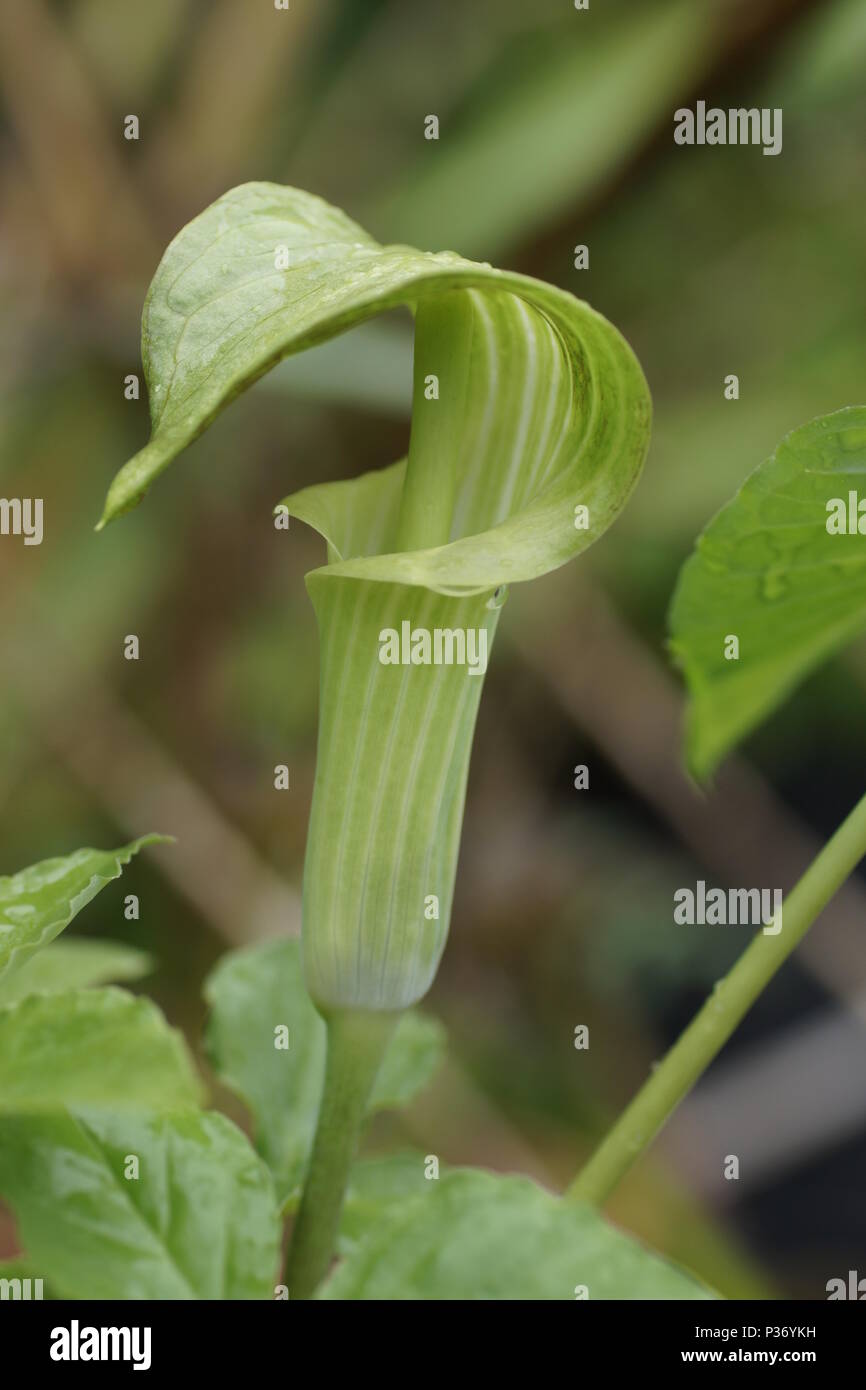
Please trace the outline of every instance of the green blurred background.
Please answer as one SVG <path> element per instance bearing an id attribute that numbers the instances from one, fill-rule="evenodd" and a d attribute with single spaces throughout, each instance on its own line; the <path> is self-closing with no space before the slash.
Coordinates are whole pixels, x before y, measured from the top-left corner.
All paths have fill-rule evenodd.
<path id="1" fill-rule="evenodd" d="M 381 239 L 458 252 L 547 279 L 589 300 L 623 330 L 642 360 L 655 400 L 654 441 L 641 486 L 612 533 L 577 564 L 510 596 L 482 702 L 450 945 L 429 1003 L 453 1037 L 447 1070 L 404 1119 L 377 1122 L 372 1147 L 410 1141 L 450 1162 L 484 1163 L 562 1185 L 744 943 L 749 929 L 673 926 L 673 890 L 702 877 L 717 885 L 789 887 L 864 787 L 866 650 L 856 647 L 812 680 L 727 765 L 705 798 L 681 771 L 681 689 L 665 655 L 665 614 L 676 575 L 702 526 L 791 427 L 866 396 L 866 8 L 861 0 L 595 0 L 581 13 L 567 0 L 296 0 L 282 13 L 268 0 L 0 0 L 0 492 L 45 499 L 45 544 L 0 540 L 0 873 L 84 843 L 109 846 L 151 828 L 177 835 L 177 846 L 150 852 L 92 906 L 76 931 L 134 941 L 160 962 L 147 988 L 197 1040 L 202 976 L 226 947 L 299 928 L 299 890 L 315 753 L 318 646 L 302 575 L 322 560 L 319 540 L 299 526 L 276 533 L 270 509 L 282 495 L 315 479 L 349 476 L 399 458 L 408 443 L 412 324 L 397 314 L 279 368 L 222 416 L 136 512 L 98 537 L 92 531 L 108 481 L 148 436 L 147 399 L 125 400 L 124 377 L 141 372 L 138 339 L 142 298 L 167 240 L 209 201 L 236 183 L 263 178 L 305 187 L 337 203 Z M 614 1196 L 611 1215 L 733 1296 L 825 1297 L 826 1280 L 866 1268 L 866 884 L 849 884 L 651 1153 Z M 701 97 L 710 104 L 783 108 L 784 152 L 769 159 L 756 147 L 677 148 L 672 111 Z M 141 895 L 141 921 L 123 921 L 123 893 Z M 274 764 L 291 766 L 291 792 L 273 790 Z M 139 635 L 140 661 L 123 660 L 124 636 Z M 740 1156 L 740 1181 L 723 1179 L 725 1155 Z M 739 375 L 740 400 L 723 399 L 724 376 Z M 439 142 L 422 138 L 427 114 L 440 117 Z M 573 768 L 589 766 L 590 790 L 573 789 Z M 139 116 L 140 140 L 122 138 L 126 115 Z M 574 246 L 589 246 L 590 269 L 574 270 Z M 579 1023 L 590 1026 L 589 1051 L 572 1046 Z"/>

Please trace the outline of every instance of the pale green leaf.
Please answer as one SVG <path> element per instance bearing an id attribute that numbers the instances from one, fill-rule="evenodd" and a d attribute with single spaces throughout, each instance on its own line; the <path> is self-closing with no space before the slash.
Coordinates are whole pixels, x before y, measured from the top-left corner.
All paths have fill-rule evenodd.
<path id="1" fill-rule="evenodd" d="M 338 1248 L 342 1254 L 357 1248 L 363 1238 L 376 1228 L 389 1210 L 423 1194 L 430 1180 L 425 1177 L 426 1157 L 418 1151 L 403 1150 L 392 1153 L 358 1159 L 352 1167 L 341 1214 Z M 295 1216 L 300 1206 L 301 1190 L 297 1188 L 282 1204 L 283 1216 Z"/>
<path id="2" fill-rule="evenodd" d="M 30 959 L 23 968 L 9 972 L 0 982 L 0 1006 L 13 1003 L 31 994 L 55 994 L 103 984 L 134 981 L 150 973 L 153 967 L 153 960 L 147 953 L 119 942 L 84 938 L 72 938 L 56 942 Z"/>
<path id="3" fill-rule="evenodd" d="M 116 851 L 81 849 L 68 856 L 42 861 L 9 877 L 0 877 L 0 976 L 22 965 L 37 951 L 56 938 L 72 920 L 100 891 L 106 884 L 120 876 L 124 865 L 144 846 L 165 841 L 165 837 L 149 834 Z"/>
<path id="4" fill-rule="evenodd" d="M 256 1146 L 277 1179 L 278 1192 L 283 1197 L 300 1183 L 314 1131 L 324 1071 L 326 1029 L 304 986 L 297 941 L 279 938 L 226 954 L 206 981 L 204 995 L 211 1011 L 204 1036 L 208 1055 L 218 1077 L 247 1104 L 254 1119 Z M 288 1029 L 288 1049 L 277 1047 L 275 1029 Z"/>
<path id="5" fill-rule="evenodd" d="M 205 997 L 212 1010 L 205 1035 L 208 1053 L 218 1077 L 246 1102 L 254 1118 L 257 1147 L 277 1179 L 278 1192 L 284 1198 L 297 1189 L 303 1175 L 314 1133 L 324 1075 L 327 1030 L 304 985 L 299 943 L 292 939 L 277 939 L 227 954 L 206 982 Z M 405 1105 L 431 1077 L 444 1049 L 444 1030 L 435 1020 L 410 1012 L 402 1018 L 383 1062 L 370 1104 L 370 1112 Z M 289 1049 L 275 1047 L 275 1029 L 288 1028 Z"/>
<path id="6" fill-rule="evenodd" d="M 440 1065 L 445 1051 L 447 1039 L 444 1027 L 431 1016 L 411 1009 L 401 1016 L 391 1043 L 386 1052 L 370 1099 L 369 1108 L 371 1112 L 402 1108 L 409 1104 L 416 1094 L 427 1085 Z"/>
<path id="7" fill-rule="evenodd" d="M 380 1300 L 575 1300 L 582 1285 L 591 1300 L 610 1299 L 660 1300 L 706 1299 L 714 1296 L 690 1276 L 607 1223 L 595 1209 L 556 1198 L 525 1178 L 499 1176 L 475 1170 L 457 1170 L 425 1183 L 426 1192 L 391 1209 L 346 1259 L 320 1292 L 322 1299 Z"/>
<path id="8" fill-rule="evenodd" d="M 401 1151 L 392 1154 L 361 1159 L 353 1166 L 346 1192 L 340 1223 L 339 1249 L 342 1254 L 355 1250 L 364 1238 L 377 1229 L 386 1215 L 392 1208 L 424 1195 L 433 1180 L 425 1177 L 425 1155 L 414 1151 Z"/>
<path id="9" fill-rule="evenodd" d="M 0 1115 L 28 1114 L 82 1106 L 133 1108 L 172 1111 L 197 1105 L 202 1090 L 181 1034 L 168 1026 L 162 1014 L 150 1000 L 135 997 L 117 988 L 79 990 L 65 994 L 33 994 L 14 1004 L 0 1008 Z"/>
<path id="10" fill-rule="evenodd" d="M 689 763 L 696 776 L 706 777 L 732 747 L 787 696 L 816 667 L 866 629 L 866 407 L 852 407 L 819 418 L 789 434 L 704 531 L 682 571 L 671 609 L 671 649 L 684 670 L 690 693 L 687 740 Z M 855 533 L 830 534 L 828 504 L 838 498 L 848 514 L 851 493 L 855 500 Z M 725 658 L 726 641 L 738 638 L 739 658 Z M 863 502 L 862 533 L 857 530 L 856 500 Z"/>
<path id="11" fill-rule="evenodd" d="M 13 1209 L 30 1266 L 43 1272 L 61 1296 L 76 1299 L 264 1299 L 272 1297 L 278 1269 L 280 1229 L 271 1177 L 241 1132 L 224 1117 L 210 1112 L 168 1116 L 120 1117 L 90 1113 L 0 1120 L 0 1193 Z M 138 1176 L 133 1178 L 132 1158 L 138 1160 Z"/>

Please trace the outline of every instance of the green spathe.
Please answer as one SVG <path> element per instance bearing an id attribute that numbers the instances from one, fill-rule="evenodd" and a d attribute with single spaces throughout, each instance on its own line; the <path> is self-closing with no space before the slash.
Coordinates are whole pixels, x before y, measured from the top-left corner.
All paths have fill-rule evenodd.
<path id="1" fill-rule="evenodd" d="M 426 589 L 356 580 L 329 581 L 318 573 L 308 580 L 321 635 L 320 719 L 316 777 L 305 862 L 302 942 L 307 985 L 318 1004 L 332 1008 L 403 1009 L 421 999 L 431 984 L 447 939 L 472 741 L 483 682 L 458 665 L 382 665 L 378 656 L 379 633 L 407 616 L 413 627 L 481 628 L 490 648 L 499 614 L 484 597 L 452 598 Z M 357 692 L 351 702 L 342 697 L 345 690 Z"/>
<path id="2" fill-rule="evenodd" d="M 487 667 L 487 628 L 413 628 L 409 620 L 403 619 L 399 628 L 384 628 L 379 634 L 379 662 L 384 665 L 457 665 L 465 667 L 469 675 L 484 675 Z"/>
<path id="3" fill-rule="evenodd" d="M 400 1010 L 423 996 L 433 978 L 447 937 L 472 739 L 484 672 L 469 680 L 465 664 L 386 665 L 379 660 L 379 634 L 387 628 L 484 632 L 485 669 L 504 585 L 537 577 L 569 560 L 599 537 L 623 507 L 640 472 L 649 438 L 650 400 L 640 366 L 619 333 L 589 306 L 553 286 L 444 253 L 380 245 L 338 209 L 295 189 L 257 182 L 233 189 L 188 225 L 168 248 L 148 293 L 141 334 L 152 421 L 151 442 L 120 471 L 109 492 L 102 524 L 135 504 L 155 479 L 229 402 L 282 358 L 328 339 L 392 307 L 408 305 L 416 315 L 412 438 L 408 459 L 357 479 L 308 487 L 285 500 L 284 510 L 316 528 L 328 542 L 328 563 L 307 577 L 322 642 L 317 773 L 305 866 L 303 947 L 308 989 L 324 1009 Z M 578 506 L 587 524 L 574 526 Z"/>

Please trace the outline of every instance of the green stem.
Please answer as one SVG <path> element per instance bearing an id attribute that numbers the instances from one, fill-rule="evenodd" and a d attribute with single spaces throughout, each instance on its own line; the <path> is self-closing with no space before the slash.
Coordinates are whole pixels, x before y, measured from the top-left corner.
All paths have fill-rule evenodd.
<path id="1" fill-rule="evenodd" d="M 399 1014 L 343 1011 L 330 1013 L 326 1019 L 328 1032 L 326 1072 L 314 1143 L 298 1216 L 294 1228 L 287 1266 L 287 1283 L 290 1299 L 309 1299 L 327 1272 L 335 1247 L 346 1186 L 355 1155 L 368 1101 L 384 1053 Z"/>
<path id="2" fill-rule="evenodd" d="M 723 1046 L 761 992 L 803 937 L 807 930 L 866 853 L 866 799 L 865 795 L 824 847 L 783 904 L 779 934 L 758 934 L 655 1070 L 568 1189 L 567 1196 L 600 1205 L 648 1145 Z"/>

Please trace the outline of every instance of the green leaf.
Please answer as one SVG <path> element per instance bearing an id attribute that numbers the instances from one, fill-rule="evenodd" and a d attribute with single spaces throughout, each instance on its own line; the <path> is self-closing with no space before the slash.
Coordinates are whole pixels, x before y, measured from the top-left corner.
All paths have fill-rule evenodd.
<path id="1" fill-rule="evenodd" d="M 56 942 L 32 958 L 19 970 L 10 971 L 0 982 L 0 1006 L 14 1003 L 32 994 L 55 994 L 115 982 L 131 982 L 149 974 L 153 968 L 153 960 L 147 953 L 116 941 L 76 938 Z"/>
<path id="2" fill-rule="evenodd" d="M 863 534 L 829 534 L 830 502 L 839 498 L 847 512 L 850 492 L 866 502 L 866 407 L 851 407 L 819 418 L 790 433 L 704 531 L 680 576 L 671 611 L 671 649 L 684 670 L 691 698 L 687 730 L 688 759 L 695 776 L 705 778 L 732 747 L 787 696 L 805 676 L 866 629 L 866 514 L 862 520 Z M 733 635 L 739 640 L 739 659 L 725 659 L 726 640 Z"/>
<path id="3" fill-rule="evenodd" d="M 354 1164 L 345 1196 L 340 1225 L 339 1252 L 345 1254 L 356 1249 L 364 1238 L 379 1227 L 385 1215 L 395 1207 L 425 1194 L 431 1183 L 425 1176 L 425 1156 L 415 1151 L 401 1151 L 392 1154 L 361 1159 Z"/>
<path id="4" fill-rule="evenodd" d="M 427 1085 L 439 1067 L 446 1048 L 447 1036 L 443 1025 L 429 1015 L 413 1010 L 401 1015 L 394 1036 L 385 1054 L 369 1103 L 370 1112 L 404 1108 Z"/>
<path id="5" fill-rule="evenodd" d="M 325 1053 L 325 1027 L 304 986 L 298 942 L 279 938 L 226 954 L 205 983 L 204 996 L 211 1010 L 205 1033 L 206 1050 L 217 1076 L 248 1105 L 254 1121 L 257 1148 L 275 1176 L 279 1195 L 285 1195 L 300 1183 L 312 1139 L 323 1077 Z M 275 1028 L 288 1028 L 288 1049 L 275 1047 Z"/>
<path id="6" fill-rule="evenodd" d="M 324 1076 L 326 1028 L 304 985 L 299 942 L 292 939 L 276 939 L 225 955 L 205 984 L 204 995 L 211 1009 L 205 1038 L 208 1054 L 219 1078 L 248 1105 L 254 1120 L 257 1147 L 275 1176 L 280 1197 L 285 1198 L 301 1183 L 313 1137 Z M 436 1021 L 412 1012 L 401 1018 L 386 1056 L 370 1104 L 370 1111 L 403 1106 L 428 1082 L 444 1050 L 444 1030 Z M 289 1049 L 275 1047 L 275 1028 L 288 1028 Z"/>
<path id="7" fill-rule="evenodd" d="M 391 1209 L 423 1194 L 429 1185 L 425 1175 L 426 1157 L 418 1151 L 403 1150 L 394 1153 L 361 1158 L 353 1165 L 345 1194 L 341 1215 L 338 1249 L 342 1255 L 355 1250 L 363 1239 L 379 1225 L 382 1219 Z M 295 1216 L 300 1205 L 301 1191 L 297 1189 L 282 1203 L 283 1216 Z"/>
<path id="8" fill-rule="evenodd" d="M 503 1177 L 479 1171 L 457 1170 L 425 1183 L 426 1193 L 393 1209 L 346 1259 L 318 1295 L 323 1299 L 405 1300 L 574 1300 L 583 1285 L 590 1299 L 708 1299 L 712 1294 L 688 1275 L 608 1224 L 594 1209 L 555 1198 L 525 1178 Z"/>
<path id="9" fill-rule="evenodd" d="M 168 1116 L 125 1117 L 90 1114 L 22 1118 L 0 1120 L 0 1191 L 17 1216 L 19 1237 L 33 1267 L 43 1270 L 60 1296 L 77 1299 L 260 1299 L 272 1297 L 278 1267 L 280 1228 L 270 1175 L 241 1132 L 223 1116 L 208 1113 Z M 131 1157 L 138 1160 L 138 1178 L 132 1176 Z"/>
<path id="10" fill-rule="evenodd" d="M 202 1090 L 181 1034 L 168 1026 L 162 1014 L 150 1000 L 135 997 L 119 989 L 108 988 L 50 995 L 32 995 L 0 1009 L 0 1115 L 27 1114 L 83 1106 L 151 1109 L 165 1111 L 198 1105 Z"/>
<path id="11" fill-rule="evenodd" d="M 0 877 L 0 976 L 21 966 L 37 951 L 55 939 L 81 910 L 111 881 L 121 875 L 122 869 L 140 849 L 149 844 L 165 842 L 166 836 L 147 835 L 116 851 L 81 849 L 68 856 L 42 861 L 9 877 Z"/>

